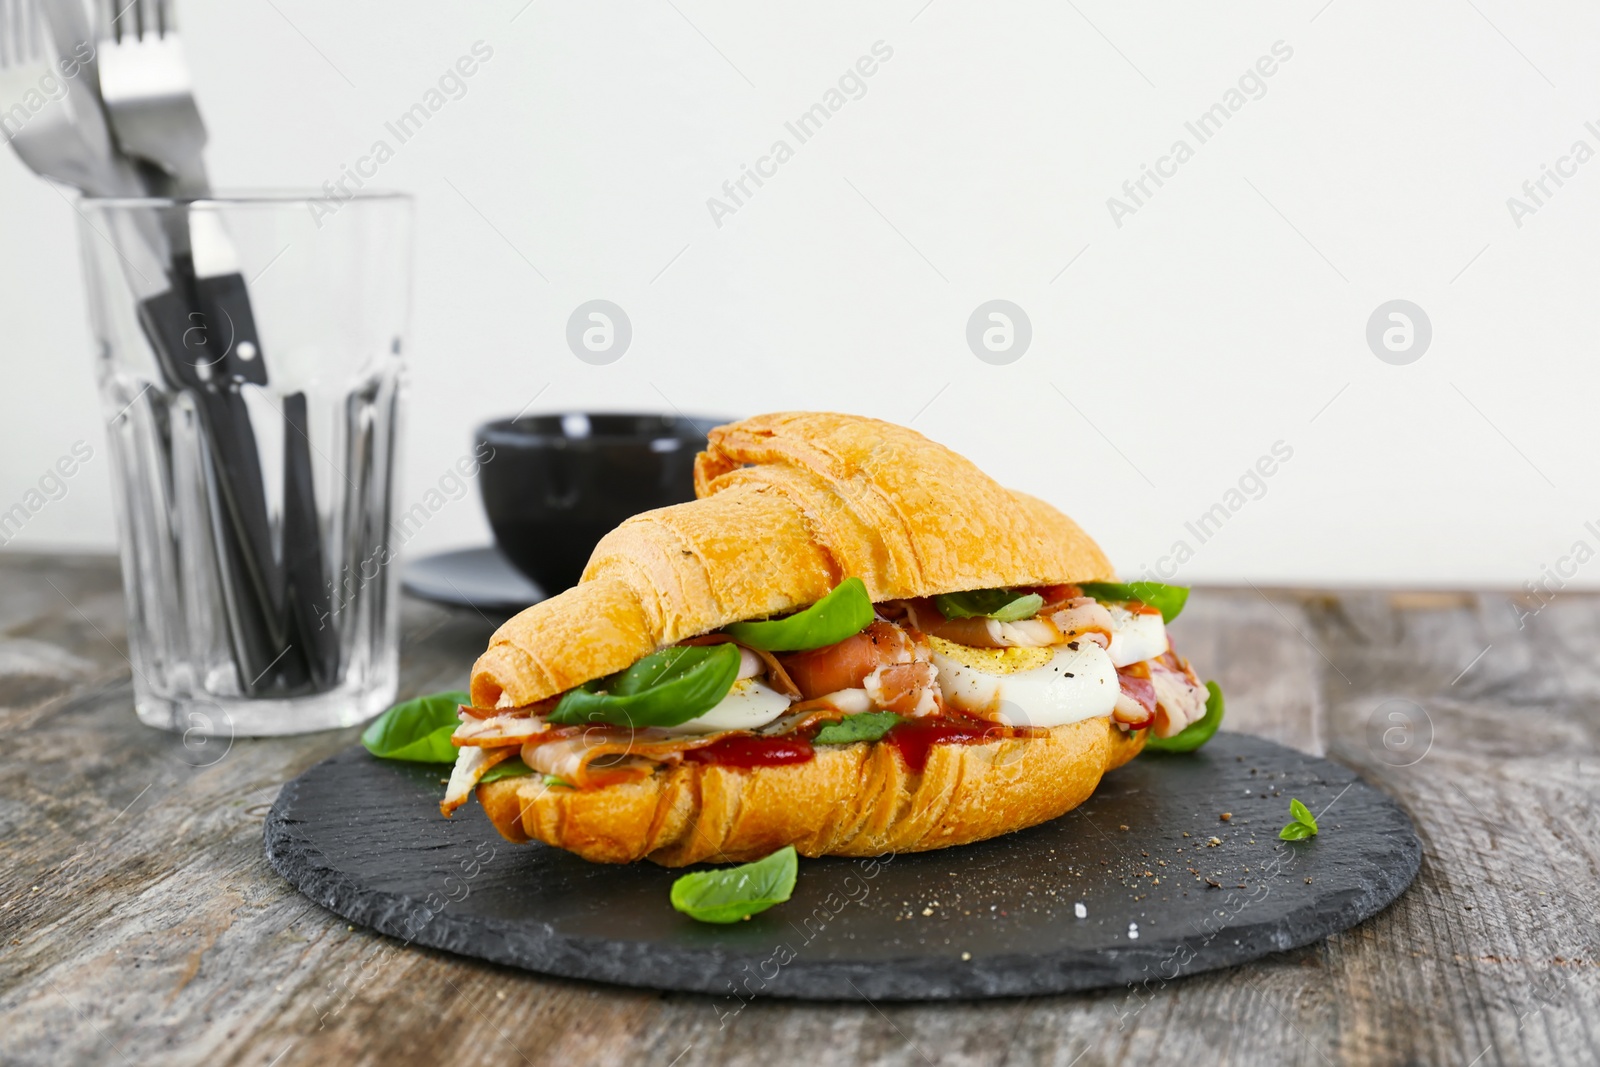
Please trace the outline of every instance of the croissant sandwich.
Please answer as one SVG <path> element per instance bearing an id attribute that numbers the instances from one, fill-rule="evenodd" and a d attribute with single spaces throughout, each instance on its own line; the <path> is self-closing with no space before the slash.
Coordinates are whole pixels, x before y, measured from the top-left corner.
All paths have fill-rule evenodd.
<path id="1" fill-rule="evenodd" d="M 1072 520 L 1038 499 L 1001 487 L 964 458 L 904 427 L 836 413 L 779 413 L 715 428 L 695 465 L 696 500 L 634 516 L 599 542 L 578 585 L 506 621 L 476 664 L 453 742 L 460 748 L 442 809 L 447 815 L 475 794 L 500 832 L 514 842 L 536 839 L 599 862 L 653 861 L 667 866 L 751 860 L 792 844 L 803 855 L 863 856 L 933 849 L 985 839 L 1056 818 L 1086 800 L 1104 773 L 1136 756 L 1150 737 L 1172 738 L 1207 716 L 1208 690 L 1172 649 L 1163 626 L 1176 609 L 1156 602 L 1183 591 L 1150 583 L 1116 585 L 1106 555 Z"/>

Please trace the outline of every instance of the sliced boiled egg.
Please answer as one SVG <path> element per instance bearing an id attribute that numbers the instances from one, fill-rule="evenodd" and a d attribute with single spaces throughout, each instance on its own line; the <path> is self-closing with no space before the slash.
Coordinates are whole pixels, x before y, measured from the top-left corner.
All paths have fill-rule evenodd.
<path id="1" fill-rule="evenodd" d="M 1112 620 L 1112 638 L 1107 651 L 1114 666 L 1122 667 L 1160 656 L 1169 649 L 1162 616 L 1158 613 L 1134 613 L 1117 604 L 1106 604 Z"/>
<path id="2" fill-rule="evenodd" d="M 674 727 L 664 728 L 666 733 L 674 735 L 704 734 L 730 730 L 753 730 L 774 721 L 786 712 L 790 704 L 789 698 L 753 678 L 741 678 L 735 682 L 729 692 L 716 706 L 700 715 Z"/>
<path id="3" fill-rule="evenodd" d="M 957 708 L 1005 725 L 1044 727 L 1060 726 L 1112 713 L 1121 685 L 1108 652 L 1092 641 L 1078 641 L 1076 650 L 1067 644 L 1041 648 L 978 649 L 932 637 L 928 638 L 945 701 Z"/>

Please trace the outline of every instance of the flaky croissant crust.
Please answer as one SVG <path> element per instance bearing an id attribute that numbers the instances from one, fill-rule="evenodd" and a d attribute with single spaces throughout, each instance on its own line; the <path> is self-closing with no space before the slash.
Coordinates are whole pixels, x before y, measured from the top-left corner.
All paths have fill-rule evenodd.
<path id="1" fill-rule="evenodd" d="M 585 791 L 548 786 L 540 775 L 503 779 L 478 787 L 478 799 L 501 834 L 515 843 L 536 839 L 596 862 L 623 863 L 645 858 L 671 868 L 699 862 L 747 862 L 792 844 L 801 855 L 869 856 L 929 850 L 978 841 L 1055 819 L 1091 796 L 1104 772 L 1131 760 L 1143 747 L 1147 731 L 1123 732 L 1104 717 L 1050 729 L 1038 737 L 999 740 L 979 745 L 943 744 L 932 747 L 923 771 L 913 771 L 887 742 L 818 747 L 816 758 L 803 764 L 747 769 L 684 762 L 640 781 Z"/>
<path id="2" fill-rule="evenodd" d="M 695 467 L 697 500 L 643 513 L 624 522 L 599 542 L 578 585 L 521 612 L 498 629 L 472 671 L 471 693 L 475 707 L 521 707 L 622 669 L 655 649 L 738 621 L 787 612 L 814 602 L 846 576 L 861 577 L 874 601 L 980 588 L 1111 579 L 1110 561 L 1072 520 L 1043 501 L 1002 487 L 961 456 L 905 427 L 852 415 L 793 411 L 759 416 L 713 429 Z"/>

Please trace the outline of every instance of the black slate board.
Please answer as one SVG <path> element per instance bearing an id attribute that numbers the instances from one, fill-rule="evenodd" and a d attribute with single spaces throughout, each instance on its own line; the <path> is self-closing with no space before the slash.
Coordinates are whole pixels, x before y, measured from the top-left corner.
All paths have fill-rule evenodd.
<path id="1" fill-rule="evenodd" d="M 1395 803 L 1338 765 L 1250 736 L 1223 733 L 1194 756 L 1145 755 L 1109 775 L 1086 805 L 1052 823 L 966 847 L 868 860 L 802 859 L 794 898 L 748 921 L 726 926 L 700 925 L 670 909 L 667 892 L 678 872 L 645 863 L 624 867 L 594 865 L 557 849 L 504 842 L 474 802 L 448 821 L 440 817 L 441 768 L 379 761 L 358 747 L 334 756 L 284 786 L 265 823 L 265 847 L 270 864 L 307 896 L 344 917 L 406 941 L 551 974 L 671 990 L 721 994 L 730 1012 L 755 995 L 813 998 L 936 999 L 1039 994 L 1132 984 L 1152 987 L 1178 976 L 1234 965 L 1314 941 L 1357 924 L 1389 904 L 1412 882 L 1422 851 L 1408 817 Z M 1305 843 L 1278 840 L 1293 795 L 1320 817 L 1321 835 Z"/>

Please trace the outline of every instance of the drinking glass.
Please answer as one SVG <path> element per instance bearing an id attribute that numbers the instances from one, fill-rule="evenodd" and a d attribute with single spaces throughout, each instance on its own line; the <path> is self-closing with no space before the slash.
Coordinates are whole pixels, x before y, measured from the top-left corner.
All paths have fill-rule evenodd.
<path id="1" fill-rule="evenodd" d="M 98 383 L 107 422 L 137 715 L 148 725 L 207 736 L 287 734 L 357 724 L 391 703 L 398 683 L 398 599 L 390 527 L 410 290 L 411 200 L 400 194 L 372 194 L 339 201 L 295 194 L 257 194 L 191 200 L 83 200 L 79 215 Z"/>

